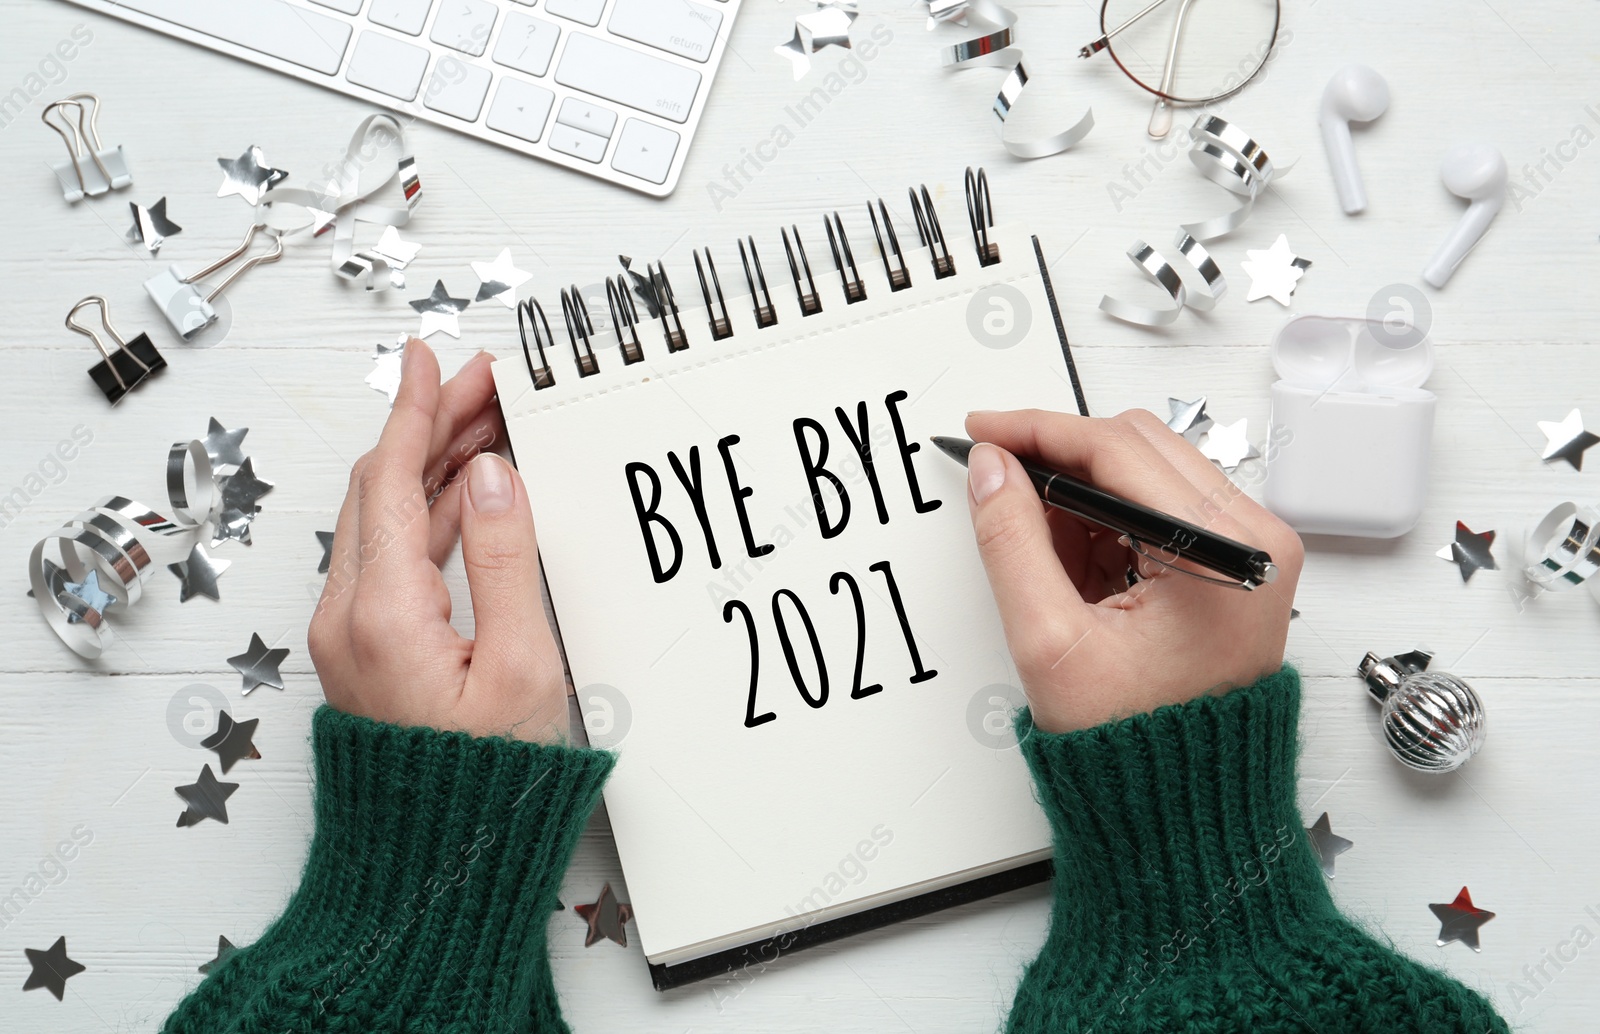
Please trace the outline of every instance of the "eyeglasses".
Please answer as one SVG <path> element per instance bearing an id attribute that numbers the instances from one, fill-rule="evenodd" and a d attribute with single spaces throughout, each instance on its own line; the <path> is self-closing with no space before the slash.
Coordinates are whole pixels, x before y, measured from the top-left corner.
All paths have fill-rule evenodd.
<path id="1" fill-rule="evenodd" d="M 1078 51 L 1083 59 L 1105 50 L 1123 73 L 1156 98 L 1149 129 L 1150 136 L 1162 139 L 1171 130 L 1173 107 L 1209 104 L 1236 94 L 1257 77 L 1272 56 L 1281 20 L 1281 0 L 1166 0 L 1103 0 L 1100 16 L 1101 36 Z M 1160 14 L 1176 16 L 1146 18 L 1164 7 Z"/>

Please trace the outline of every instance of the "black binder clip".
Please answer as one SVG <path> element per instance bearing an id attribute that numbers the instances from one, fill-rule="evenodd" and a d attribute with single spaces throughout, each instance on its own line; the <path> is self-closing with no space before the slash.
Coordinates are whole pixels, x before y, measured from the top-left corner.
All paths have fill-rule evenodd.
<path id="1" fill-rule="evenodd" d="M 561 291 L 563 315 L 576 366 L 580 377 L 586 377 L 599 373 L 598 360 L 592 346 L 593 324 L 580 292 L 575 285 Z"/>
<path id="2" fill-rule="evenodd" d="M 747 258 L 745 246 L 746 241 L 738 241 L 738 247 L 747 282 L 751 295 L 755 321 L 758 328 L 765 328 L 775 325 L 778 321 L 753 237 L 746 237 L 749 245 L 749 252 Z M 752 259 L 754 263 L 754 274 L 752 277 Z"/>
<path id="3" fill-rule="evenodd" d="M 824 224 L 835 265 L 840 274 L 843 288 L 847 303 L 852 304 L 866 299 L 867 294 L 839 215 L 836 210 L 831 216 L 824 215 Z"/>
<path id="4" fill-rule="evenodd" d="M 995 224 L 990 193 L 985 170 L 979 168 L 976 172 L 969 166 L 965 173 L 965 190 L 969 220 L 980 265 L 986 267 L 1000 262 L 999 246 L 989 240 L 989 230 Z"/>
<path id="5" fill-rule="evenodd" d="M 183 275 L 176 266 L 171 266 L 147 280 L 144 285 L 149 295 L 175 332 L 187 341 L 216 321 L 217 315 L 211 303 L 246 272 L 258 265 L 272 263 L 281 258 L 284 249 L 281 235 L 274 231 L 268 231 L 274 242 L 271 250 L 245 260 L 235 268 L 214 288 L 203 295 L 196 285 L 205 278 L 241 258 L 248 251 L 255 236 L 263 227 L 259 224 L 253 224 L 238 247 L 212 264 L 188 276 Z"/>
<path id="6" fill-rule="evenodd" d="M 87 372 L 109 402 L 114 405 L 150 375 L 167 366 L 166 362 L 146 333 L 140 333 L 130 341 L 124 340 L 109 320 L 109 303 L 101 296 L 87 296 L 70 309 L 64 322 L 67 328 L 91 338 L 103 358 Z M 75 321 L 76 312 L 88 305 L 98 305 L 101 313 L 101 323 L 105 332 L 118 347 L 109 350 L 97 331 Z"/>
<path id="7" fill-rule="evenodd" d="M 606 279 L 607 302 L 613 328 L 617 336 L 624 366 L 643 361 L 642 345 L 637 333 L 638 315 L 633 299 L 628 278 L 619 274 L 614 280 Z"/>
<path id="8" fill-rule="evenodd" d="M 936 280 L 955 275 L 956 270 L 927 187 L 923 184 L 920 189 L 920 200 L 917 189 L 907 189 L 921 245 L 930 250 Z"/>
<path id="9" fill-rule="evenodd" d="M 668 352 L 673 353 L 688 348 L 688 342 L 674 293 L 661 262 L 657 261 L 653 265 L 647 263 L 647 272 L 660 317 Z"/>
<path id="10" fill-rule="evenodd" d="M 531 380 L 535 389 L 540 390 L 554 386 L 555 378 L 548 364 L 545 346 L 554 344 L 549 324 L 542 309 L 536 300 L 529 298 L 517 303 L 517 315 L 519 334 Z M 534 348 L 538 353 L 538 362 L 536 366 L 529 344 L 530 329 L 534 340 Z"/>
<path id="11" fill-rule="evenodd" d="M 797 226 L 790 225 L 793 232 L 793 242 L 791 246 L 790 229 L 780 229 L 797 296 L 799 306 L 803 316 L 810 316 L 822 312 L 822 307 L 810 266 Z M 802 287 L 800 271 L 803 266 L 806 284 Z M 796 261 L 796 249 L 799 253 L 799 265 Z"/>
<path id="12" fill-rule="evenodd" d="M 45 106 L 41 112 L 41 120 L 62 137 L 67 146 L 69 161 L 50 165 L 62 187 L 64 199 L 71 204 L 87 196 L 97 196 L 132 185 L 132 179 L 121 147 L 106 148 L 99 139 L 97 128 L 98 96 L 86 92 L 74 94 Z M 76 110 L 76 120 L 69 119 L 67 109 Z M 51 120 L 50 114 L 55 114 L 61 124 Z"/>
<path id="13" fill-rule="evenodd" d="M 709 248 L 694 250 L 694 259 L 707 313 L 708 324 L 713 340 L 721 340 L 732 336 L 733 332 L 725 299 Z M 709 286 L 701 259 L 702 249 L 705 255 L 705 265 L 710 268 L 711 280 Z M 716 295 L 716 305 L 714 308 L 711 295 L 712 288 L 714 284 Z"/>
<path id="14" fill-rule="evenodd" d="M 878 247 L 890 285 L 891 291 L 897 292 L 912 287 L 911 277 L 890 216 L 886 206 L 880 197 L 877 203 L 877 211 L 869 201 L 868 208 Z M 878 214 L 881 210 L 884 227 L 887 231 L 888 247 L 885 247 L 884 235 L 880 229 Z M 895 260 L 891 263 L 891 251 Z"/>

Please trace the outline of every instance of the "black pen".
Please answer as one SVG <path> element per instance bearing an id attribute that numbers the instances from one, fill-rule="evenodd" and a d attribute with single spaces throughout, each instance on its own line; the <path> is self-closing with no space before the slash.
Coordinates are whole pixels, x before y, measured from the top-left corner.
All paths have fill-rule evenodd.
<path id="1" fill-rule="evenodd" d="M 1209 569 L 1247 590 L 1275 580 L 1278 571 L 1269 554 L 1162 512 L 1108 493 L 1072 476 L 1035 465 L 1019 458 L 1043 502 L 1125 535 L 1136 550 L 1165 565 L 1182 558 Z M 974 443 L 964 438 L 933 436 L 932 443 L 965 466 Z"/>

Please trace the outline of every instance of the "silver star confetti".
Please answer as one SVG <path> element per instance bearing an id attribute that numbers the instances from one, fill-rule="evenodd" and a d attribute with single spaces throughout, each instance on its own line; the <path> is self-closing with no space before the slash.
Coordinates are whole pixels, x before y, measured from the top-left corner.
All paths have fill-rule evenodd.
<path id="1" fill-rule="evenodd" d="M 1430 903 L 1428 907 L 1440 921 L 1441 925 L 1436 944 L 1442 946 L 1452 941 L 1459 941 L 1476 951 L 1480 951 L 1479 930 L 1484 924 L 1495 917 L 1495 913 L 1478 908 L 1473 904 L 1467 887 L 1463 886 L 1455 900 L 1449 903 Z"/>
<path id="2" fill-rule="evenodd" d="M 1184 401 L 1169 397 L 1167 401 L 1169 406 L 1170 416 L 1167 426 L 1193 444 L 1197 444 L 1204 433 L 1213 425 L 1214 421 L 1206 412 L 1207 399 L 1204 395 L 1194 401 Z"/>
<path id="3" fill-rule="evenodd" d="M 92 569 L 87 572 L 83 581 L 76 583 L 66 580 L 62 575 L 61 594 L 72 596 L 104 615 L 109 607 L 118 602 L 115 596 L 106 592 L 100 587 L 98 571 Z M 68 623 L 76 623 L 82 619 L 75 613 L 68 613 Z"/>
<path id="4" fill-rule="evenodd" d="M 201 964 L 198 968 L 198 973 L 207 974 L 214 968 L 218 966 L 238 950 L 225 936 L 219 936 L 216 956 L 208 962 Z"/>
<path id="5" fill-rule="evenodd" d="M 585 947 L 591 946 L 602 937 L 608 938 L 624 947 L 628 944 L 625 924 L 633 917 L 630 904 L 618 902 L 608 881 L 603 887 L 597 900 L 591 904 L 579 904 L 574 906 L 574 913 L 587 924 Z"/>
<path id="6" fill-rule="evenodd" d="M 1213 423 L 1199 449 L 1204 456 L 1216 463 L 1226 472 L 1233 472 L 1243 461 L 1260 457 L 1260 453 L 1247 439 L 1247 418 L 1242 418 L 1230 425 Z"/>
<path id="7" fill-rule="evenodd" d="M 1466 582 L 1480 569 L 1497 570 L 1497 564 L 1491 552 L 1491 548 L 1496 534 L 1493 530 L 1481 534 L 1473 532 L 1460 520 L 1456 524 L 1455 541 L 1438 551 L 1436 556 L 1459 565 L 1462 581 Z"/>
<path id="8" fill-rule="evenodd" d="M 251 205 L 258 204 L 263 194 L 289 175 L 286 171 L 267 166 L 261 147 L 253 145 L 236 159 L 218 158 L 217 163 L 224 173 L 224 179 L 217 193 L 217 197 L 238 195 Z"/>
<path id="9" fill-rule="evenodd" d="M 248 510 L 252 508 L 259 509 L 255 504 L 259 498 L 271 492 L 274 484 L 260 479 L 254 474 L 252 458 L 246 457 L 236 472 L 223 479 L 221 485 L 221 496 L 223 510 Z"/>
<path id="10" fill-rule="evenodd" d="M 182 231 L 182 227 L 170 220 L 166 212 L 167 197 L 163 197 L 148 208 L 130 201 L 130 207 L 134 223 L 125 238 L 131 243 L 142 243 L 151 255 L 157 254 L 165 239 Z"/>
<path id="11" fill-rule="evenodd" d="M 258 505 L 244 510 L 224 508 L 219 510 L 215 518 L 211 545 L 214 548 L 229 540 L 236 540 L 247 546 L 253 544 L 251 529 L 252 522 L 262 509 Z"/>
<path id="12" fill-rule="evenodd" d="M 450 297 L 440 279 L 428 297 L 409 301 L 410 306 L 421 315 L 421 328 L 417 336 L 424 339 L 437 332 L 442 331 L 456 338 L 460 338 L 459 315 L 469 304 L 468 299 Z"/>
<path id="13" fill-rule="evenodd" d="M 775 52 L 790 62 L 794 80 L 800 80 L 810 71 L 810 55 L 827 46 L 835 46 L 852 50 L 849 35 L 850 26 L 858 15 L 857 5 L 849 0 L 816 0 L 816 10 L 795 17 L 792 38 L 774 48 Z"/>
<path id="14" fill-rule="evenodd" d="M 211 558 L 199 542 L 192 547 L 188 559 L 167 566 L 180 580 L 180 603 L 185 602 L 201 594 L 214 600 L 220 600 L 217 584 L 218 577 L 231 565 L 231 561 Z M 248 536 L 248 525 L 246 525 L 246 536 Z"/>
<path id="15" fill-rule="evenodd" d="M 508 308 L 516 308 L 516 289 L 531 278 L 532 274 L 517 268 L 513 262 L 510 249 L 506 246 L 492 262 L 474 262 L 469 264 L 480 281 L 480 286 L 474 301 L 481 302 L 491 298 L 499 300 Z"/>
<path id="16" fill-rule="evenodd" d="M 371 356 L 377 367 L 366 376 L 365 383 L 375 390 L 384 394 L 392 406 L 400 385 L 404 348 L 408 339 L 406 334 L 398 335 L 393 345 L 386 345 L 380 342 Z"/>
<path id="17" fill-rule="evenodd" d="M 330 531 L 315 531 L 314 533 L 323 550 L 317 571 L 324 574 L 328 573 L 331 565 L 331 559 L 335 533 Z"/>
<path id="18" fill-rule="evenodd" d="M 285 688 L 279 668 L 290 652 L 287 648 L 269 649 L 258 634 L 253 633 L 250 645 L 246 652 L 229 658 L 227 663 L 240 673 L 242 678 L 242 694 L 247 695 L 259 686 L 265 685 L 281 690 Z"/>
<path id="19" fill-rule="evenodd" d="M 203 442 L 215 474 L 227 473 L 239 467 L 247 460 L 241 449 L 242 441 L 248 432 L 249 428 L 227 429 L 214 417 L 210 417 L 208 430 Z"/>
<path id="20" fill-rule="evenodd" d="M 1293 254 L 1284 235 L 1280 235 L 1270 249 L 1247 250 L 1248 259 L 1241 265 L 1251 281 L 1246 300 L 1253 301 L 1266 297 L 1270 297 L 1287 307 L 1300 279 L 1312 263 Z"/>
<path id="21" fill-rule="evenodd" d="M 1328 813 L 1324 812 L 1314 824 L 1306 830 L 1323 872 L 1330 879 L 1335 877 L 1335 859 L 1353 846 L 1353 842 L 1332 832 Z"/>
<path id="22" fill-rule="evenodd" d="M 1600 437 L 1586 430 L 1579 410 L 1574 408 L 1562 421 L 1538 421 L 1538 428 L 1547 437 L 1547 444 L 1540 458 L 1547 463 L 1557 460 L 1566 460 L 1574 469 L 1581 470 L 1583 455 L 1587 449 L 1600 442 Z"/>
<path id="23" fill-rule="evenodd" d="M 236 762 L 247 759 L 260 759 L 261 755 L 253 743 L 253 734 L 261 719 L 253 719 L 237 723 L 227 711 L 223 710 L 219 712 L 217 731 L 201 741 L 201 747 L 217 752 L 222 773 L 226 774 Z"/>
<path id="24" fill-rule="evenodd" d="M 208 818 L 225 824 L 229 822 L 225 802 L 237 789 L 239 784 L 218 781 L 207 763 L 195 783 L 175 787 L 175 791 L 186 803 L 187 807 L 180 815 L 176 823 L 178 827 L 193 826 Z"/>
<path id="25" fill-rule="evenodd" d="M 26 992 L 43 986 L 59 1000 L 63 1000 L 66 980 L 84 971 L 86 967 L 67 956 L 65 939 L 63 935 L 47 950 L 25 948 L 24 953 L 32 969 L 22 988 Z"/>

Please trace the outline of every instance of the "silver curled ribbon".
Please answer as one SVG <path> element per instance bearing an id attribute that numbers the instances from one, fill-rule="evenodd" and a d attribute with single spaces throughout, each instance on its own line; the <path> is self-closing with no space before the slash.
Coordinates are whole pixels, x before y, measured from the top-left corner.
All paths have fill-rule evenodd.
<path id="1" fill-rule="evenodd" d="M 358 125 L 337 168 L 323 186 L 310 188 L 277 187 L 260 197 L 258 221 L 282 234 L 310 228 L 314 237 L 333 231 L 330 265 L 337 276 L 345 280 L 366 280 L 367 290 L 382 291 L 396 281 L 394 273 L 406 263 L 374 248 L 359 250 L 354 246 L 358 222 L 398 228 L 407 224 L 422 196 L 415 160 L 399 120 L 386 113 L 369 115 Z M 372 198 L 393 181 L 398 182 L 404 205 L 376 202 Z M 379 161 L 392 147 L 400 152 L 393 164 Z"/>
<path id="2" fill-rule="evenodd" d="M 35 601 L 49 626 L 68 647 L 87 660 L 100 657 L 109 634 L 103 609 L 113 602 L 128 608 L 141 599 L 144 583 L 153 569 L 185 559 L 205 528 L 220 495 L 203 440 L 175 443 L 169 450 L 166 473 L 168 499 L 174 518 L 166 517 L 137 502 L 118 495 L 107 496 L 34 545 L 28 566 Z M 84 590 L 92 574 L 102 593 Z M 54 544 L 56 558 L 46 555 Z"/>
<path id="3" fill-rule="evenodd" d="M 1525 574 L 1532 583 L 1546 589 L 1562 590 L 1586 583 L 1593 594 L 1600 600 L 1600 581 L 1594 577 L 1600 572 L 1600 515 L 1592 508 L 1567 502 L 1555 507 L 1528 532 L 1524 556 Z"/>
<path id="4" fill-rule="evenodd" d="M 932 0 L 929 5 L 931 24 L 957 22 L 965 24 L 967 19 L 976 19 L 991 26 L 989 31 L 945 48 L 941 54 L 941 65 L 953 69 L 997 67 L 1007 72 L 993 104 L 993 111 L 999 121 L 1001 143 L 1010 154 L 1023 159 L 1036 159 L 1064 151 L 1083 139 L 1094 126 L 1092 109 L 1087 109 L 1075 124 L 1064 130 L 1038 138 L 1018 141 L 1005 138 L 1005 123 L 1026 88 L 1029 77 L 1023 62 L 1023 52 L 1017 44 L 1014 29 L 1019 16 L 994 0 Z"/>
<path id="5" fill-rule="evenodd" d="M 1203 176 L 1243 199 L 1237 208 L 1208 219 L 1181 225 L 1184 231 L 1199 240 L 1210 240 L 1232 232 L 1247 220 L 1256 201 L 1277 176 L 1287 174 L 1289 167 L 1276 168 L 1264 148 L 1246 133 L 1226 120 L 1210 114 L 1201 114 L 1190 129 L 1189 160 Z"/>
<path id="6" fill-rule="evenodd" d="M 1175 322 L 1186 308 L 1202 311 L 1212 310 L 1226 290 L 1226 281 L 1219 265 L 1193 235 L 1180 229 L 1175 240 L 1175 246 L 1191 272 L 1187 275 L 1175 264 L 1142 240 L 1136 240 L 1125 254 L 1145 276 L 1168 294 L 1174 304 L 1161 309 L 1104 295 L 1098 305 L 1101 310 L 1119 320 L 1147 327 L 1165 326 Z"/>

